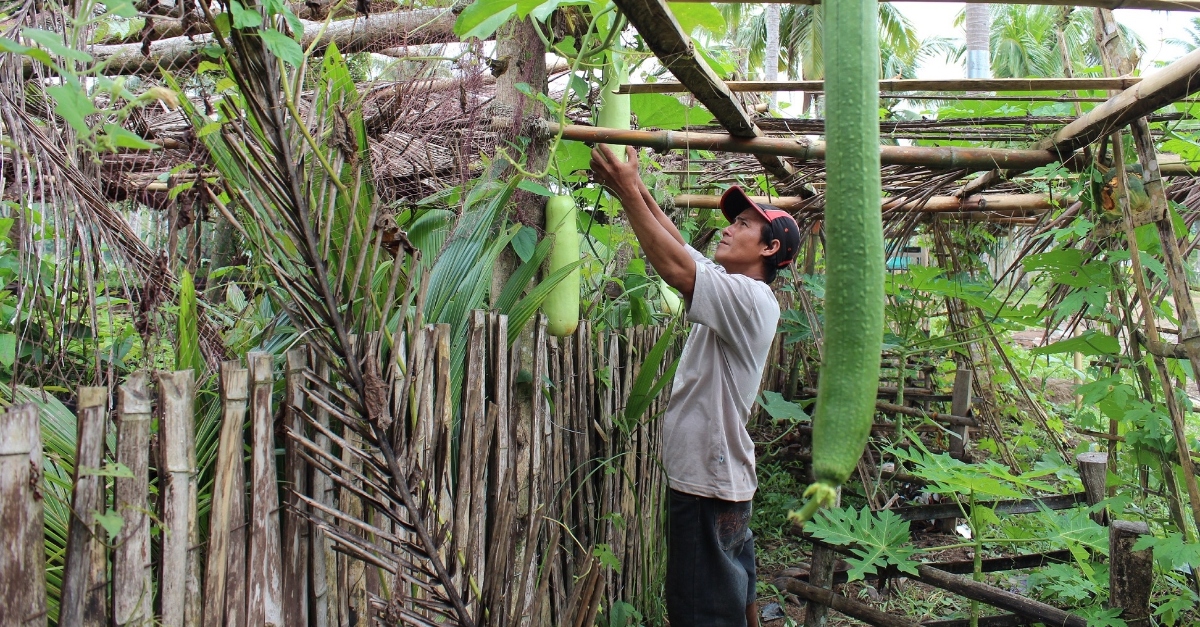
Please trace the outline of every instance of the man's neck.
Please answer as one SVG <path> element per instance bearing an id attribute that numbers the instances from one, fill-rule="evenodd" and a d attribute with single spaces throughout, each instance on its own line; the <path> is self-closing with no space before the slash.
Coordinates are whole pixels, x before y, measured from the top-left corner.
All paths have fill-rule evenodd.
<path id="1" fill-rule="evenodd" d="M 762 282 L 765 282 L 761 264 L 757 264 L 739 265 L 722 263 L 718 262 L 724 269 L 727 274 L 736 274 L 743 275 Z"/>

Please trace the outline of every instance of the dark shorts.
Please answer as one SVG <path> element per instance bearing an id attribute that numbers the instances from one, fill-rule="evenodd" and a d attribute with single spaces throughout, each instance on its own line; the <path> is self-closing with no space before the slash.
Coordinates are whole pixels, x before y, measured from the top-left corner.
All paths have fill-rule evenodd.
<path id="1" fill-rule="evenodd" d="M 746 606 L 755 599 L 756 576 L 753 534 L 750 530 L 751 502 L 731 502 L 678 492 L 671 489 L 668 519 L 668 560 L 666 582 L 666 604 L 671 627 L 741 627 L 746 625 Z"/>

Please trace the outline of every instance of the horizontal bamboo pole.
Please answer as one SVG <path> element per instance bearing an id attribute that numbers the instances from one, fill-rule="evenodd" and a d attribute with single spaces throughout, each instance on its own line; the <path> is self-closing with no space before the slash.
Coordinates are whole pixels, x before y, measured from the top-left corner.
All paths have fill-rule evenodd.
<path id="1" fill-rule="evenodd" d="M 1017 194 L 999 195 L 989 196 L 973 196 L 965 200 L 952 196 L 934 196 L 919 208 L 915 206 L 915 200 L 905 199 L 885 198 L 881 207 L 884 211 L 900 208 L 904 211 L 924 213 L 964 213 L 987 212 L 1010 214 L 1034 213 L 1048 211 L 1056 207 L 1047 196 L 1039 194 Z M 823 205 L 798 197 L 779 197 L 751 196 L 754 202 L 774 205 L 790 212 L 823 212 Z M 712 195 L 682 194 L 675 197 L 675 203 L 677 207 L 719 209 L 720 196 Z M 902 207 L 907 200 L 907 205 Z"/>
<path id="2" fill-rule="evenodd" d="M 552 135 L 561 131 L 564 139 L 593 143 L 649 147 L 661 152 L 676 149 L 693 149 L 788 157 L 806 161 L 816 161 L 825 159 L 825 144 L 804 139 L 763 137 L 749 138 L 737 138 L 721 133 L 703 133 L 676 131 L 640 131 L 600 128 L 580 125 L 561 126 L 555 123 L 546 123 L 546 131 Z M 881 165 L 906 165 L 945 169 L 988 170 L 996 168 L 1015 168 L 1032 169 L 1058 160 L 1056 153 L 1045 150 L 907 146 L 881 146 Z"/>
<path id="3" fill-rule="evenodd" d="M 1179 1 L 1167 0 L 1006 0 L 1003 4 L 1030 5 L 1095 7 L 1111 9 L 1135 9 L 1169 11 L 1200 11 L 1200 3 L 1193 0 L 1183 0 Z M 759 3 L 810 5 L 820 4 L 822 0 L 758 0 Z M 969 4 L 987 4 L 990 0 L 880 0 L 888 2 L 924 1 L 935 2 L 955 2 Z M 703 2 L 706 0 L 673 0 L 679 2 Z"/>
<path id="4" fill-rule="evenodd" d="M 1016 92 L 1043 91 L 1125 90 L 1139 83 L 1143 79 L 1135 77 L 1098 78 L 1010 78 L 988 79 L 913 79 L 881 80 L 878 88 L 883 92 L 930 91 L 1008 91 Z M 805 80 L 801 81 L 726 81 L 725 86 L 732 92 L 780 92 L 793 91 L 820 92 L 824 90 L 824 80 Z M 639 94 L 654 93 L 675 93 L 689 91 L 682 83 L 672 82 L 622 84 L 617 93 Z"/>

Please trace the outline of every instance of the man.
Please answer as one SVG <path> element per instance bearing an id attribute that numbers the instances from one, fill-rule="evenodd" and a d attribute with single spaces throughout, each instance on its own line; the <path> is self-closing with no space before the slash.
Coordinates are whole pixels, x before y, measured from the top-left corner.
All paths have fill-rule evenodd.
<path id="1" fill-rule="evenodd" d="M 772 206 L 755 204 L 738 186 L 731 187 L 722 197 L 720 207 L 731 225 L 722 231 L 712 262 L 689 246 L 653 199 L 639 176 L 636 150 L 626 147 L 627 162 L 619 161 L 608 146 L 600 145 L 591 152 L 594 178 L 611 191 L 620 201 L 644 253 L 659 275 L 682 293 L 687 305 L 687 318 L 693 325 L 678 364 L 664 426 L 663 460 L 669 482 L 667 609 L 671 627 L 758 625 L 753 535 L 748 526 L 756 483 L 754 445 L 745 427 L 777 326 L 780 308 L 769 286 L 779 270 L 794 261 L 800 241 L 798 225 L 790 215 Z"/>

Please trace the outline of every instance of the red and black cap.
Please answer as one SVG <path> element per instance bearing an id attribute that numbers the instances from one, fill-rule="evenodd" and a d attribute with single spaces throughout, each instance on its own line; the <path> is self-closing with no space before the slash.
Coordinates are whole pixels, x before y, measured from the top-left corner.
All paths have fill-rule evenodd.
<path id="1" fill-rule="evenodd" d="M 737 216 L 747 209 L 753 209 L 770 225 L 772 233 L 770 238 L 779 240 L 780 248 L 775 257 L 777 267 L 784 268 L 793 262 L 798 252 L 801 239 L 798 224 L 789 213 L 772 205 L 753 202 L 741 187 L 736 185 L 729 188 L 721 197 L 720 207 L 727 220 L 732 223 Z"/>

